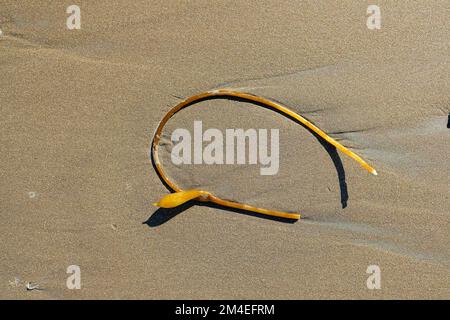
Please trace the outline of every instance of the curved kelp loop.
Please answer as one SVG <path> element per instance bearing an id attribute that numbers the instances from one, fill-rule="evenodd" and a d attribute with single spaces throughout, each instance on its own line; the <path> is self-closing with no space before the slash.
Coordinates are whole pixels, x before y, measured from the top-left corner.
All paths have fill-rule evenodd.
<path id="1" fill-rule="evenodd" d="M 174 192 L 162 198 L 158 203 L 154 203 L 155 207 L 170 208 L 176 207 L 190 200 L 196 200 L 206 202 L 211 202 L 221 206 L 255 212 L 260 214 L 296 220 L 300 219 L 300 214 L 277 211 L 254 207 L 249 205 L 221 199 L 213 195 L 209 192 L 200 190 L 183 190 L 172 182 L 166 175 L 159 160 L 158 153 L 158 147 L 163 127 L 173 115 L 182 109 L 195 103 L 212 97 L 235 98 L 256 103 L 294 119 L 298 121 L 329 143 L 359 163 L 365 169 L 373 175 L 377 175 L 376 170 L 369 165 L 359 156 L 339 143 L 309 121 L 296 113 L 273 101 L 261 97 L 246 93 L 223 89 L 206 92 L 193 96 L 185 100 L 174 107 L 167 113 L 160 123 L 156 131 L 153 139 L 151 152 L 156 170 L 159 176 Z"/>

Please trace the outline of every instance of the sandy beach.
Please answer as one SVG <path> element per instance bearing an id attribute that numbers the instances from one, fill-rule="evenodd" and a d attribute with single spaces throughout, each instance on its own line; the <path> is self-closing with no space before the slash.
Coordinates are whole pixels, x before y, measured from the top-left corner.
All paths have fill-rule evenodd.
<path id="1" fill-rule="evenodd" d="M 371 30 L 366 24 L 369 1 L 187 1 L 101 0 L 76 2 L 81 10 L 81 29 L 68 30 L 66 8 L 76 1 L 28 1 L 0 0 L 0 215 L 0 298 L 12 299 L 450 299 L 450 2 L 446 0 L 414 1 L 377 1 L 382 16 L 381 29 Z M 207 100 L 176 115 L 165 128 L 159 153 L 167 174 L 182 188 L 201 188 L 227 199 L 271 209 L 300 212 L 304 218 L 294 223 L 203 205 L 185 205 L 172 211 L 155 208 L 152 203 L 169 193 L 154 170 L 150 157 L 151 140 L 160 120 L 177 103 L 200 92 L 223 88 L 241 91 L 271 99 L 304 116 L 335 139 L 364 158 L 378 170 L 378 176 L 369 175 L 353 160 L 321 143 L 307 130 L 281 115 L 246 102 L 223 99 Z M 263 176 L 256 165 L 173 165 L 171 133 L 178 128 L 192 129 L 196 120 L 201 120 L 204 128 L 280 129 L 279 173 Z M 367 268 L 373 264 L 381 269 L 381 289 L 367 289 Z M 67 288 L 67 266 L 81 267 L 81 290 Z M 26 290 L 26 283 L 38 284 L 41 290 Z"/>

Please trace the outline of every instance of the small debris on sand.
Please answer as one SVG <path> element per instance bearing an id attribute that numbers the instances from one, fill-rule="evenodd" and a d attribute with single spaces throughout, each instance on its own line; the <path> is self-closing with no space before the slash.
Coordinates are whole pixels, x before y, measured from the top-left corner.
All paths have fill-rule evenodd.
<path id="1" fill-rule="evenodd" d="M 38 284 L 33 284 L 30 282 L 28 282 L 25 287 L 26 287 L 27 291 L 40 290 L 44 290 L 40 288 Z"/>

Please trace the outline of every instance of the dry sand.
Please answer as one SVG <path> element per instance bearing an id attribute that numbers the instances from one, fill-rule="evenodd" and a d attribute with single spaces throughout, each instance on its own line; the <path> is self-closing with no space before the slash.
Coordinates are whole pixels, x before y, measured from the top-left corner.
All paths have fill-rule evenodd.
<path id="1" fill-rule="evenodd" d="M 450 299 L 450 129 L 446 128 L 450 109 L 450 1 L 378 1 L 382 14 L 382 30 L 372 31 L 366 27 L 366 10 L 371 1 L 214 1 L 76 1 L 82 9 L 82 30 L 66 30 L 66 7 L 75 1 L 0 1 L 0 134 L 1 214 L 0 297 L 25 299 L 84 298 L 419 298 Z M 210 101 L 176 115 L 165 132 L 168 139 L 173 128 L 191 127 L 194 120 L 202 120 L 205 127 L 224 128 L 280 128 L 280 170 L 278 176 L 260 176 L 256 166 L 170 166 L 167 151 L 161 154 L 168 174 L 183 187 L 201 187 L 223 197 L 268 208 L 300 211 L 306 218 L 293 224 L 202 206 L 193 206 L 179 213 L 156 212 L 150 204 L 167 193 L 150 164 L 149 147 L 154 130 L 165 113 L 182 98 L 213 88 L 231 88 L 275 99 L 312 120 L 318 126 L 368 160 L 380 172 L 378 177 L 371 176 L 345 155 L 333 158 L 305 129 L 275 113 L 245 103 L 223 100 Z M 66 289 L 66 267 L 73 264 L 81 266 L 82 290 Z M 382 273 L 382 290 L 366 289 L 366 267 L 378 264 Z M 25 291 L 25 282 L 37 283 L 46 290 Z"/>

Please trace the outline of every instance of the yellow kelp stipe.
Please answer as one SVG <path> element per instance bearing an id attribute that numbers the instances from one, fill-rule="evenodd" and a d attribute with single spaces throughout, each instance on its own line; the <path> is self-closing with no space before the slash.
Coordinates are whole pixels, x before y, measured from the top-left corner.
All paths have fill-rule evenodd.
<path id="1" fill-rule="evenodd" d="M 359 163 L 365 169 L 373 175 L 377 175 L 376 170 L 368 164 L 359 156 L 339 143 L 309 121 L 301 116 L 276 102 L 250 94 L 231 90 L 222 89 L 202 93 L 189 98 L 180 103 L 171 109 L 165 116 L 160 123 L 155 133 L 152 144 L 152 155 L 156 171 L 160 178 L 175 192 L 162 198 L 158 203 L 154 203 L 155 206 L 166 208 L 172 208 L 194 199 L 199 201 L 210 202 L 229 208 L 244 210 L 261 214 L 266 215 L 296 220 L 300 219 L 300 214 L 283 212 L 259 208 L 248 205 L 221 199 L 206 191 L 200 190 L 183 190 L 176 185 L 165 175 L 158 157 L 158 147 L 163 127 L 173 115 L 182 109 L 203 100 L 214 97 L 233 98 L 237 98 L 261 104 L 270 109 L 277 111 L 290 118 L 297 120 L 326 141 Z"/>

